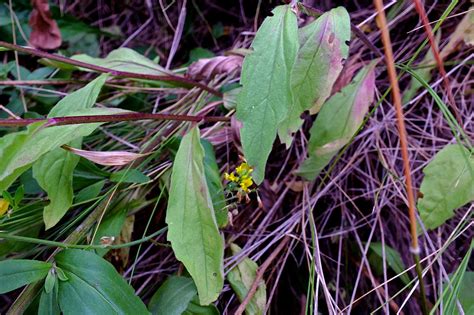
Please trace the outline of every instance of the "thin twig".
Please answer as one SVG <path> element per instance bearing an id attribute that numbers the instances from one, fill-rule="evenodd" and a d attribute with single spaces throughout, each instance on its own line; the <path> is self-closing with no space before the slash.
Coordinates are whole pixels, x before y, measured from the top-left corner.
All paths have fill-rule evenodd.
<path id="1" fill-rule="evenodd" d="M 410 225 L 411 237 L 411 248 L 416 265 L 416 269 L 420 286 L 421 296 L 421 306 L 423 314 L 428 314 L 426 302 L 426 296 L 424 286 L 419 254 L 420 250 L 418 242 L 416 216 L 415 200 L 414 195 L 411 175 L 411 171 L 408 150 L 408 143 L 401 97 L 394 60 L 390 36 L 387 23 L 382 0 L 373 0 L 377 11 L 377 24 L 380 29 L 385 52 L 387 71 L 392 89 L 392 95 L 396 113 L 402 157 L 403 163 L 407 197 L 408 201 Z"/>
<path id="2" fill-rule="evenodd" d="M 0 126 L 14 127 L 19 126 L 26 126 L 41 121 L 46 121 L 46 127 L 79 124 L 112 122 L 134 121 L 141 120 L 165 120 L 180 121 L 203 122 L 221 122 L 230 121 L 230 117 L 216 116 L 196 116 L 184 115 L 162 114 L 140 113 L 132 113 L 128 114 L 99 115 L 83 116 L 78 116 L 56 117 L 44 119 L 39 118 L 29 119 L 0 119 Z"/>
<path id="3" fill-rule="evenodd" d="M 181 76 L 171 74 L 165 75 L 157 75 L 145 74 L 122 71 L 115 70 L 104 67 L 91 64 L 65 57 L 49 53 L 39 50 L 9 43 L 0 40 L 0 47 L 4 47 L 16 51 L 25 53 L 39 57 L 57 61 L 68 64 L 87 69 L 102 73 L 108 73 L 114 76 L 157 81 L 164 81 L 181 83 L 190 86 L 198 87 L 217 96 L 222 97 L 222 93 L 204 84 L 186 78 Z"/>
<path id="4" fill-rule="evenodd" d="M 258 269 L 256 275 L 255 279 L 252 285 L 244 299 L 236 311 L 234 315 L 242 315 L 246 307 L 255 294 L 263 278 L 265 272 L 273 261 L 278 255 L 282 249 L 286 246 L 291 237 L 286 236 L 285 237 L 278 246 L 273 252 Z"/>

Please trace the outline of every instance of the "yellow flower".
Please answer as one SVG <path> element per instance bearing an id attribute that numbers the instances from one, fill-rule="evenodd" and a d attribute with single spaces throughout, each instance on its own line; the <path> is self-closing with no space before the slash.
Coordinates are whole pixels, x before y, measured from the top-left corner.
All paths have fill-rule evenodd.
<path id="1" fill-rule="evenodd" d="M 252 186 L 253 182 L 251 178 L 247 177 L 245 178 L 241 178 L 240 185 L 241 189 L 245 192 L 249 192 L 249 187 Z"/>
<path id="2" fill-rule="evenodd" d="M 245 161 L 238 166 L 236 167 L 236 171 L 239 176 L 248 175 L 253 172 L 253 168 L 251 168 Z"/>
<path id="3" fill-rule="evenodd" d="M 4 215 L 8 210 L 9 206 L 9 202 L 1 198 L 0 199 L 0 216 Z"/>
<path id="4" fill-rule="evenodd" d="M 238 181 L 238 177 L 235 176 L 234 172 L 230 173 L 232 174 L 225 173 L 224 175 L 225 179 L 232 182 L 236 182 Z"/>

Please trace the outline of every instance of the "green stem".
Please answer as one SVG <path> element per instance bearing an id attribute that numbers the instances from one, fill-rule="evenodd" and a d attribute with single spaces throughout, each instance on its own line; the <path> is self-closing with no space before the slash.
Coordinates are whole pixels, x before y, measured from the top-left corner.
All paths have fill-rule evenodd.
<path id="1" fill-rule="evenodd" d="M 28 243 L 43 245 L 50 247 L 57 247 L 67 249 L 71 248 L 76 249 L 116 249 L 134 246 L 148 241 L 161 234 L 165 232 L 167 228 L 163 228 L 147 236 L 142 238 L 131 242 L 121 244 L 113 245 L 79 245 L 70 243 L 66 243 L 34 238 L 27 237 L 15 235 L 11 235 L 6 233 L 0 232 L 0 239 L 4 239 L 11 240 Z M 166 247 L 170 246 L 166 244 L 154 243 Z"/>

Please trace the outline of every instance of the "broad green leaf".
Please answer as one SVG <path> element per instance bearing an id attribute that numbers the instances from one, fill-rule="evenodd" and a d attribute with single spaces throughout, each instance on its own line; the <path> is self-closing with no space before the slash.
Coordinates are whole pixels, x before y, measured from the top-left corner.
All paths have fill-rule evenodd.
<path id="1" fill-rule="evenodd" d="M 292 141 L 292 134 L 300 128 L 303 122 L 300 116 L 305 110 L 310 110 L 312 114 L 317 113 L 324 102 L 330 95 L 333 86 L 343 67 L 343 60 L 347 58 L 349 49 L 347 42 L 350 40 L 350 18 L 345 8 L 339 7 L 324 14 L 308 25 L 298 30 L 300 46 L 295 64 L 291 72 L 291 86 L 293 93 L 293 104 L 289 108 L 288 117 L 279 125 L 279 138 L 289 147 Z"/>
<path id="2" fill-rule="evenodd" d="M 290 85 L 291 70 L 295 62 L 299 44 L 298 43 L 297 24 L 296 17 L 288 5 L 276 7 L 273 11 L 274 16 L 266 18 L 257 33 L 252 44 L 253 52 L 245 57 L 242 70 L 241 79 L 242 89 L 238 97 L 237 112 L 237 119 L 243 123 L 240 133 L 244 154 L 249 164 L 254 167 L 253 179 L 258 185 L 264 180 L 265 166 L 275 140 L 279 124 L 285 119 L 292 104 L 292 93 Z"/>
<path id="3" fill-rule="evenodd" d="M 79 157 L 71 153 L 60 148 L 57 148 L 47 153 L 33 164 L 33 175 L 39 184 L 47 193 L 50 203 L 44 208 L 43 217 L 46 229 L 48 229 L 56 225 L 59 221 L 66 213 L 72 205 L 73 195 L 73 189 L 72 185 L 74 169 L 79 161 Z M 81 141 L 78 139 L 73 140 L 75 146 L 78 146 Z"/>
<path id="4" fill-rule="evenodd" d="M 187 308 L 193 297 L 197 294 L 197 290 L 192 279 L 185 277 L 172 276 L 164 282 L 153 296 L 149 304 L 149 309 L 153 315 L 167 314 L 168 315 L 181 315 Z"/>
<path id="5" fill-rule="evenodd" d="M 385 249 L 382 243 L 375 242 L 370 244 L 370 249 L 376 254 L 378 259 L 373 264 L 376 269 L 382 270 L 382 263 L 381 259 L 383 259 L 383 250 L 385 250 L 385 259 L 387 264 L 395 273 L 400 274 L 406 270 L 406 268 L 399 253 L 394 249 L 387 245 L 385 245 Z M 407 285 L 410 283 L 410 279 L 407 273 L 405 273 L 400 276 L 401 281 Z"/>
<path id="6" fill-rule="evenodd" d="M 256 277 L 258 266 L 254 261 L 246 257 L 235 267 L 229 271 L 227 278 L 241 303 L 244 300 Z M 264 314 L 266 305 L 266 286 L 263 281 L 259 285 L 255 294 L 246 307 L 246 315 L 257 315 Z M 231 243 L 230 247 L 233 255 L 237 255 L 241 251 L 241 247 Z"/>
<path id="7" fill-rule="evenodd" d="M 360 126 L 374 97 L 375 87 L 375 76 L 374 69 L 377 62 L 373 62 L 361 70 L 350 84 L 334 95 L 325 103 L 317 117 L 310 131 L 311 135 L 308 145 L 308 157 L 299 168 L 297 174 L 309 180 L 314 180 L 324 168 L 338 152 L 342 148 L 348 143 Z"/>
<path id="8" fill-rule="evenodd" d="M 0 190 L 6 190 L 11 184 L 17 178 L 30 167 L 35 162 L 45 154 L 75 139 L 90 135 L 101 123 L 79 124 L 40 128 L 45 122 L 38 122 L 28 126 L 26 131 L 23 131 L 9 134 L 0 139 L 0 151 L 2 158 L 0 161 Z M 101 115 L 123 113 L 123 110 L 106 108 L 91 108 L 89 109 L 76 112 L 72 115 Z"/>
<path id="9" fill-rule="evenodd" d="M 218 229 L 211 198 L 204 173 L 204 151 L 200 141 L 199 129 L 195 127 L 182 139 L 173 164 L 166 220 L 168 227 L 168 238 L 177 259 L 182 262 L 195 282 L 198 292 L 201 305 L 206 305 L 216 300 L 223 287 L 223 259 L 224 249 L 223 238 Z"/>
<path id="10" fill-rule="evenodd" d="M 61 310 L 64 314 L 78 315 L 89 314 L 149 314 L 143 302 L 135 294 L 133 289 L 121 276 L 110 263 L 91 252 L 83 250 L 68 249 L 62 251 L 55 256 L 56 263 L 64 272 L 68 279 L 67 281 L 59 281 L 59 302 Z"/>
<path id="11" fill-rule="evenodd" d="M 205 140 L 201 140 L 201 145 L 203 146 L 205 154 L 204 159 L 204 170 L 209 191 L 212 200 L 216 218 L 217 223 L 219 228 L 225 227 L 228 223 L 228 210 L 226 206 L 226 203 L 222 181 L 215 155 L 214 149 L 211 143 Z"/>
<path id="12" fill-rule="evenodd" d="M 29 168 L 29 165 L 16 168 L 6 173 L 5 169 L 10 161 L 15 162 L 17 153 L 28 141 L 35 132 L 37 130 L 45 123 L 42 122 L 38 122 L 27 127 L 27 130 L 17 132 L 8 134 L 0 138 L 0 156 L 2 157 L 0 161 L 0 191 L 6 190 L 21 174 Z"/>
<path id="13" fill-rule="evenodd" d="M 474 200 L 474 155 L 468 149 L 461 145 L 453 144 L 445 147 L 435 155 L 432 161 L 423 169 L 424 177 L 420 187 L 420 191 L 423 197 L 419 199 L 417 205 L 421 219 L 427 229 L 433 229 L 439 226 L 449 219 L 454 216 L 454 210 L 473 200 Z"/>
<path id="14" fill-rule="evenodd" d="M 120 48 L 110 52 L 106 58 L 95 58 L 84 54 L 72 56 L 72 59 L 99 66 L 115 70 L 135 73 L 155 75 L 169 75 L 170 73 L 162 67 L 132 49 L 126 48 Z"/>
<path id="15" fill-rule="evenodd" d="M 15 259 L 0 261 L 0 295 L 13 290 L 14 290 L 23 286 L 40 280 L 46 277 L 52 265 L 51 263 L 33 260 Z"/>
<path id="16" fill-rule="evenodd" d="M 44 208 L 44 219 L 46 230 L 56 225 L 69 209 L 71 207 L 73 199 L 73 172 L 80 158 L 70 152 L 57 147 L 43 156 L 33 164 L 33 176 L 39 184 L 47 193 L 50 204 Z M 107 79 L 107 75 L 102 75 L 82 88 L 66 96 L 54 106 L 48 115 L 48 118 L 69 116 L 75 112 L 91 108 L 95 103 L 102 87 Z M 78 138 L 73 140 L 69 145 L 79 148 L 81 147 L 82 139 Z"/>

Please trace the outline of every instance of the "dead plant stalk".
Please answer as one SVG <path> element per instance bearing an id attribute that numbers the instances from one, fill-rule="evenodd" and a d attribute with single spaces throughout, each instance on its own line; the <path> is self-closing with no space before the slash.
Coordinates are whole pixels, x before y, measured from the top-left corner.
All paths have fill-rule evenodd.
<path id="1" fill-rule="evenodd" d="M 415 261 L 417 274 L 420 286 L 421 300 L 421 306 L 423 314 L 428 314 L 425 292 L 419 254 L 420 250 L 418 242 L 416 216 L 415 201 L 411 176 L 411 171 L 408 150 L 408 145 L 407 134 L 404 119 L 404 115 L 402 107 L 402 102 L 399 85 L 398 83 L 389 31 L 382 0 L 373 0 L 377 11 L 377 24 L 381 31 L 382 41 L 384 46 L 386 67 L 392 91 L 392 95 L 395 108 L 403 163 L 406 189 L 408 203 L 411 235 L 411 250 Z"/>

